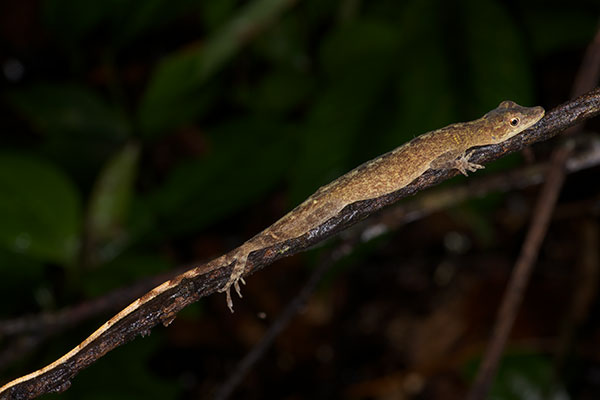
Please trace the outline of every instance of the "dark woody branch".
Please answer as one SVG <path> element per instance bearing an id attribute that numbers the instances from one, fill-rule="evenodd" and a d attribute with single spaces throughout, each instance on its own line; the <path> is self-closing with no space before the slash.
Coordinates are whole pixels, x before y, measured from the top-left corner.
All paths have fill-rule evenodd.
<path id="1" fill-rule="evenodd" d="M 138 335 L 145 335 L 160 322 L 167 326 L 180 310 L 201 298 L 212 294 L 227 283 L 232 269 L 231 265 L 211 265 L 207 271 L 191 278 L 181 275 L 171 280 L 172 287 L 155 295 L 152 291 L 144 295 L 146 301 L 139 307 L 130 307 L 121 312 L 120 318 L 115 318 L 100 328 L 89 338 L 69 353 L 47 367 L 0 387 L 0 399 L 30 399 L 46 393 L 66 390 L 70 385 L 71 379 L 79 372 L 113 349 L 132 340 Z M 343 209 L 340 214 L 302 236 L 250 254 L 246 275 L 251 274 L 281 258 L 300 252 L 326 239 L 398 200 L 430 187 L 457 174 L 456 170 L 429 170 L 409 185 L 396 192 L 374 199 L 354 203 Z M 535 126 L 505 142 L 476 149 L 470 161 L 478 163 L 488 162 L 537 142 L 547 140 L 568 128 L 600 114 L 600 87 L 589 92 L 552 110 Z"/>

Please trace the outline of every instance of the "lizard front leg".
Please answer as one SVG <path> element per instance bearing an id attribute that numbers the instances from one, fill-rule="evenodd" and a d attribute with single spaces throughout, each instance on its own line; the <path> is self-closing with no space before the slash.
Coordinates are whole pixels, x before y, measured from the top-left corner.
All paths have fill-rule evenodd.
<path id="1" fill-rule="evenodd" d="M 482 165 L 471 162 L 470 159 L 474 151 L 472 151 L 466 154 L 464 152 L 459 158 L 454 161 L 453 167 L 460 171 L 463 175 L 468 176 L 467 171 L 474 172 L 479 169 L 482 169 L 486 168 Z"/>
<path id="2" fill-rule="evenodd" d="M 464 175 L 467 176 L 467 171 L 471 172 L 475 172 L 476 170 L 485 168 L 484 166 L 471 162 L 470 159 L 474 151 L 469 152 L 469 153 L 453 151 L 448 151 L 430 162 L 430 168 L 437 169 L 456 169 Z"/>

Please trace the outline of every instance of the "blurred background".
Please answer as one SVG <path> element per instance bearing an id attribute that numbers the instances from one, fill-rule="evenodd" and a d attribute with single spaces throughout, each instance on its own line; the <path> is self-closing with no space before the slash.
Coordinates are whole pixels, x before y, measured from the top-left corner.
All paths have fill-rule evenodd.
<path id="1" fill-rule="evenodd" d="M 224 253 L 272 223 L 324 183 L 428 130 L 479 117 L 507 98 L 525 106 L 542 105 L 547 110 L 568 99 L 584 53 L 599 27 L 600 3 L 596 0 L 549 1 L 439 0 L 249 0 L 106 0 L 24 0 L 0 2 L 0 379 L 1 383 L 39 368 L 66 353 L 130 300 L 125 293 L 111 305 L 80 319 L 70 314 L 57 325 L 53 319 L 61 310 L 78 305 L 89 311 L 90 301 L 133 286 L 144 280 Z M 464 396 L 490 332 L 508 275 L 518 254 L 538 189 L 534 187 L 464 202 L 359 246 L 334 265 L 302 312 L 294 318 L 234 392 L 234 399 L 287 398 L 459 399 Z M 584 307 L 571 305 L 582 284 L 578 272 L 591 256 L 598 268 L 598 171 L 597 167 L 569 176 L 493 389 L 494 399 L 549 398 L 598 398 L 600 394 L 600 324 L 595 268 L 586 275 L 590 295 Z M 168 329 L 161 327 L 112 352 L 79 374 L 67 392 L 43 398 L 79 399 L 210 398 L 304 284 L 320 255 L 330 245 L 278 262 L 248 279 L 243 300 L 235 299 L 235 315 L 228 312 L 223 295 L 215 295 L 185 309 Z M 477 178 L 544 159 L 556 143 L 548 142 L 490 164 Z M 449 187 L 467 182 L 459 177 L 446 183 Z M 17 323 L 29 314 L 30 326 Z"/>

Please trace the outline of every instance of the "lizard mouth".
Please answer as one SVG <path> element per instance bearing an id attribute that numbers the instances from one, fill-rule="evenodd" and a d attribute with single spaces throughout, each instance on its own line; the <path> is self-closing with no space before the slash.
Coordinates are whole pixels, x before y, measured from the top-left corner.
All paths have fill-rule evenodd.
<path id="1" fill-rule="evenodd" d="M 538 123 L 544 116 L 545 112 L 544 108 L 538 106 L 533 108 L 534 113 L 524 120 L 520 127 L 509 135 L 504 140 L 508 139 L 516 135 L 521 133 L 526 130 Z"/>
<path id="2" fill-rule="evenodd" d="M 530 121 L 527 121 L 527 122 L 523 127 L 522 131 L 527 129 L 531 127 L 541 120 L 544 116 L 545 112 L 544 108 L 538 106 L 534 108 L 535 114 L 536 115 L 532 117 Z"/>

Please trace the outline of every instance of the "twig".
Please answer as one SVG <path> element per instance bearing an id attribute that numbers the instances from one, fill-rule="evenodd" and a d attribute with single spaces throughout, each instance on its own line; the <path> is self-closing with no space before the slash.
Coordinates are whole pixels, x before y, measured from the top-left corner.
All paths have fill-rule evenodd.
<path id="1" fill-rule="evenodd" d="M 15 380 L 0 388 L 0 399 L 30 399 L 45 393 L 67 389 L 70 381 L 75 375 L 111 350 L 133 339 L 138 335 L 146 335 L 157 323 L 169 324 L 181 309 L 203 297 L 213 293 L 226 284 L 232 271 L 232 265 L 221 265 L 213 261 L 196 267 L 193 278 L 185 273 L 164 284 L 165 290 L 150 292 L 119 313 L 73 350 L 54 363 L 41 370 Z M 454 170 L 430 170 L 401 190 L 379 198 L 354 203 L 346 207 L 336 216 L 304 235 L 253 253 L 249 257 L 246 275 L 251 274 L 281 258 L 300 252 L 326 239 L 402 198 L 434 185 L 457 174 Z M 553 109 L 535 126 L 505 142 L 476 149 L 470 160 L 476 163 L 488 162 L 538 141 L 547 140 L 567 128 L 600 114 L 600 87 L 582 96 Z"/>
<path id="2" fill-rule="evenodd" d="M 406 202 L 400 203 L 361 223 L 355 229 L 349 230 L 340 246 L 356 242 L 358 235 L 362 241 L 366 241 L 385 233 L 394 230 L 407 223 L 422 219 L 435 212 L 448 208 L 472 198 L 481 197 L 496 192 L 507 192 L 528 187 L 542 182 L 549 167 L 548 163 L 539 163 L 496 174 L 492 174 L 467 180 L 461 185 L 449 186 L 427 191 Z M 119 309 L 158 284 L 184 271 L 184 267 L 172 271 L 140 280 L 132 285 L 120 288 L 94 299 L 72 307 L 67 307 L 57 312 L 47 312 L 12 319 L 0 320 L 0 338 L 27 333 L 38 335 L 42 332 L 57 334 L 70 327 L 108 311 Z M 572 173 L 600 165 L 600 139 L 589 134 L 578 139 L 578 150 L 570 155 L 565 164 L 565 172 Z M 4 365 L 0 361 L 0 368 Z"/>
<path id="3" fill-rule="evenodd" d="M 467 398 L 469 400 L 481 400 L 485 398 L 488 392 L 498 364 L 521 303 L 542 242 L 547 230 L 564 178 L 564 174 L 561 169 L 552 168 L 540 193 L 534 212 L 533 218 L 519 257 L 516 263 L 501 304 L 491 338 L 472 388 Z M 554 165 L 563 166 L 569 152 L 565 147 L 556 152 L 553 161 Z"/>
<path id="4" fill-rule="evenodd" d="M 538 197 L 534 215 L 519 258 L 516 263 L 503 299 L 489 343 L 474 383 L 468 395 L 468 400 L 482 400 L 486 397 L 494 377 L 507 340 L 519 309 L 540 247 L 547 230 L 552 213 L 565 178 L 565 167 L 573 142 L 557 149 L 551 155 L 551 162 L 546 181 Z M 586 54 L 578 72 L 572 91 L 572 97 L 578 96 L 596 85 L 600 71 L 600 29 L 594 40 L 588 47 Z M 582 125 L 571 126 L 565 133 L 569 136 L 580 130 Z"/>
<path id="5" fill-rule="evenodd" d="M 184 271 L 181 268 L 140 280 L 132 285 L 120 288 L 100 297 L 72 307 L 68 307 L 55 313 L 49 312 L 7 320 L 0 321 L 0 338 L 10 337 L 18 335 L 23 335 L 5 344 L 3 349 L 0 353 L 0 370 L 7 368 L 12 362 L 23 358 L 25 354 L 29 353 L 50 337 L 58 334 L 69 328 L 89 319 L 110 311 L 116 311 L 122 308 L 135 299 L 162 282 Z"/>
<path id="6" fill-rule="evenodd" d="M 554 373 L 556 377 L 561 371 L 576 331 L 583 322 L 587 315 L 590 307 L 597 294 L 598 284 L 597 277 L 599 270 L 597 242 L 598 236 L 598 225 L 594 222 L 585 221 L 582 225 L 582 259 L 577 265 L 576 289 L 571 300 L 570 311 L 565 319 L 558 347 L 555 353 Z M 597 84 L 600 79 L 600 29 L 598 29 L 593 40 L 587 48 L 573 86 L 572 97 L 579 95 Z M 573 131 L 581 128 L 581 123 L 569 129 Z"/>
<path id="7" fill-rule="evenodd" d="M 72 307 L 68 307 L 54 313 L 49 312 L 0 321 L 0 338 L 27 333 L 32 333 L 36 335 L 43 333 L 47 335 L 59 333 L 70 326 L 74 326 L 86 320 L 106 312 L 120 309 L 155 286 L 181 273 L 184 269 L 179 269 L 142 279 L 131 285 L 117 289 L 97 298 L 82 303 Z"/>
<path id="8" fill-rule="evenodd" d="M 600 253 L 598 247 L 600 240 L 600 230 L 596 219 L 582 220 L 580 232 L 581 236 L 581 256 L 577 263 L 576 276 L 574 280 L 574 288 L 570 306 L 566 316 L 555 353 L 554 372 L 556 377 L 561 373 L 579 327 L 583 324 L 588 315 L 598 291 L 598 278 L 600 274 Z"/>
<path id="9" fill-rule="evenodd" d="M 572 99 L 586 92 L 598 84 L 600 77 L 600 28 L 591 43 L 588 45 L 578 72 L 576 76 L 571 95 Z"/>
<path id="10" fill-rule="evenodd" d="M 42 343 L 48 336 L 41 332 L 37 334 L 26 335 L 14 339 L 5 344 L 3 351 L 0 354 L 0 366 L 4 367 L 9 365 L 18 360 L 22 360 L 24 355 L 30 353 Z"/>
<path id="11" fill-rule="evenodd" d="M 418 220 L 438 211 L 446 209 L 472 198 L 482 197 L 495 192 L 507 192 L 528 187 L 542 183 L 550 167 L 549 162 L 543 162 L 496 174 L 492 174 L 467 180 L 464 184 L 433 189 L 419 194 L 412 200 L 403 202 L 384 210 L 381 214 L 368 219 L 351 231 L 356 234 L 362 236 L 366 240 L 397 229 L 404 224 Z M 577 150 L 570 155 L 565 164 L 565 172 L 572 173 L 600 165 L 600 138 L 593 135 L 586 135 L 579 138 L 575 138 Z"/>
<path id="12" fill-rule="evenodd" d="M 487 176 L 470 180 L 464 185 L 443 188 L 425 193 L 413 201 L 403 203 L 388 209 L 379 216 L 363 222 L 349 235 L 344 235 L 343 239 L 326 257 L 322 258 L 318 266 L 310 276 L 305 286 L 273 323 L 263 337 L 239 363 L 229 378 L 217 391 L 214 399 L 223 400 L 228 399 L 246 375 L 248 371 L 264 354 L 278 335 L 289 323 L 294 314 L 299 312 L 302 305 L 314 291 L 317 282 L 321 279 L 327 268 L 353 248 L 355 243 L 367 241 L 407 223 L 423 218 L 441 209 L 445 209 L 473 197 L 478 197 L 497 191 L 508 191 L 541 183 L 549 167 L 547 163 L 525 167 L 512 171 Z M 577 153 L 571 154 L 566 163 L 566 172 L 573 172 L 600 165 L 600 141 L 589 136 L 581 139 L 582 150 Z"/>
<path id="13" fill-rule="evenodd" d="M 326 273 L 330 270 L 337 260 L 350 253 L 353 246 L 349 243 L 345 241 L 342 245 L 337 247 L 321 257 L 306 283 L 299 293 L 294 297 L 284 310 L 271 325 L 257 344 L 246 355 L 237 365 L 227 380 L 220 387 L 216 392 L 214 400 L 227 400 L 245 377 L 250 369 L 259 361 L 277 337 L 288 325 L 291 320 L 302 308 L 314 292 L 318 284 Z"/>
<path id="14" fill-rule="evenodd" d="M 305 286 L 273 323 L 262 338 L 238 364 L 226 382 L 220 388 L 215 396 L 215 400 L 227 400 L 247 374 L 248 370 L 261 358 L 272 343 L 312 294 L 318 282 L 331 265 L 345 255 L 360 241 L 367 241 L 407 223 L 423 218 L 438 210 L 447 208 L 473 197 L 483 196 L 495 191 L 507 191 L 540 183 L 550 167 L 545 163 L 525 167 L 506 173 L 501 173 L 471 180 L 464 185 L 443 188 L 423 194 L 413 201 L 397 205 L 387 210 L 377 217 L 361 223 L 351 235 L 344 235 L 344 239 L 327 256 L 322 258 L 319 264 L 309 278 Z M 600 164 L 600 142 L 595 138 L 587 137 L 583 139 L 582 152 L 571 154 L 565 164 L 567 172 L 574 172 Z"/>
<path id="15" fill-rule="evenodd" d="M 344 249 L 353 248 L 355 243 L 368 241 L 382 234 L 397 229 L 406 223 L 421 219 L 437 211 L 448 208 L 474 197 L 481 197 L 493 192 L 506 192 L 538 184 L 542 182 L 548 168 L 547 163 L 540 163 L 501 173 L 474 178 L 461 185 L 445 187 L 425 192 L 409 202 L 404 202 L 389 208 L 376 217 L 370 218 L 344 234 L 343 239 L 329 254 L 330 262 L 334 262 L 344 253 Z M 182 268 L 167 273 L 141 280 L 133 285 L 118 289 L 94 300 L 61 310 L 56 313 L 45 313 L 8 320 L 0 321 L 0 337 L 8 336 L 25 335 L 4 345 L 5 350 L 0 353 L 0 371 L 16 360 L 21 359 L 51 337 L 81 322 L 95 317 L 111 310 L 117 310 L 159 283 L 182 272 Z M 570 173 L 600 165 L 600 139 L 587 135 L 579 139 L 579 150 L 571 155 L 566 163 L 566 171 Z M 263 343 L 266 339 L 261 340 L 256 346 L 268 348 L 276 337 L 268 332 L 264 335 L 269 335 L 269 343 Z M 229 379 L 225 386 L 234 386 L 233 378 Z M 302 296 L 305 288 L 297 295 Z M 310 276 L 307 285 L 314 278 Z M 275 321 L 270 329 L 279 322 Z M 337 258 L 331 254 L 338 254 Z"/>

